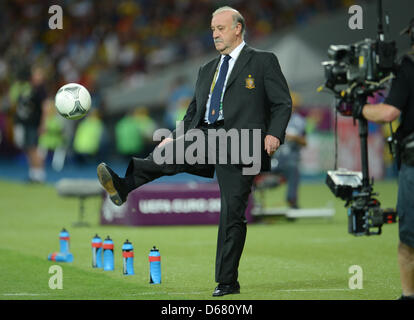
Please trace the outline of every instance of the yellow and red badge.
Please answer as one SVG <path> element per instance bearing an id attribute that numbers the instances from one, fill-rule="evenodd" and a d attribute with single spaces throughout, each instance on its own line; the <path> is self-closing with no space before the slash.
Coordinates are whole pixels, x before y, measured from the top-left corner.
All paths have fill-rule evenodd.
<path id="1" fill-rule="evenodd" d="M 246 83 L 245 87 L 248 89 L 254 89 L 255 87 L 255 85 L 254 78 L 249 74 L 248 78 L 245 79 L 245 85 Z"/>

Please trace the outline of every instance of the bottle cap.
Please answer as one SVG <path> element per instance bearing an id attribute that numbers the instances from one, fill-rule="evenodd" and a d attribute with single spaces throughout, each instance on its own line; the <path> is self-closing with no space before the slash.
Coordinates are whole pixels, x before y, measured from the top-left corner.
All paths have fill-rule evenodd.
<path id="1" fill-rule="evenodd" d="M 100 248 L 102 245 L 102 241 L 100 237 L 96 234 L 94 238 L 92 240 L 92 246 L 95 247 Z"/>
<path id="2" fill-rule="evenodd" d="M 128 241 L 128 238 L 124 243 L 122 247 L 122 250 L 130 251 L 134 250 L 133 249 L 132 243 Z"/>
<path id="3" fill-rule="evenodd" d="M 107 238 L 104 240 L 103 245 L 103 249 L 105 250 L 110 249 L 108 250 L 112 250 L 114 249 L 114 245 L 112 240 L 108 235 Z"/>
<path id="4" fill-rule="evenodd" d="M 69 240 L 69 235 L 68 231 L 64 228 L 63 228 L 59 235 L 60 240 Z"/>

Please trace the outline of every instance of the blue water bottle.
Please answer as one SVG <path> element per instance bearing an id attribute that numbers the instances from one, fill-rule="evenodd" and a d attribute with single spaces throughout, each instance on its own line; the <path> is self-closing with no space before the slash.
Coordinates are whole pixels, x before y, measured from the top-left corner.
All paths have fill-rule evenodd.
<path id="1" fill-rule="evenodd" d="M 48 255 L 48 260 L 60 262 L 73 262 L 73 255 L 70 253 L 69 248 L 70 237 L 68 231 L 64 228 L 63 228 L 59 235 L 60 251 L 58 252 L 54 252 Z"/>
<path id="2" fill-rule="evenodd" d="M 103 243 L 103 255 L 104 271 L 110 271 L 114 270 L 114 246 L 113 241 L 109 238 L 111 237 L 107 236 Z"/>
<path id="3" fill-rule="evenodd" d="M 95 268 L 103 268 L 103 264 L 102 245 L 102 239 L 96 234 L 94 238 L 92 240 L 92 267 Z"/>
<path id="4" fill-rule="evenodd" d="M 161 257 L 159 251 L 154 245 L 150 252 L 149 256 L 150 270 L 150 284 L 160 284 L 161 282 Z"/>
<path id="5" fill-rule="evenodd" d="M 58 252 L 53 252 L 53 253 L 48 255 L 48 260 L 52 261 L 61 262 L 73 262 L 73 256 L 71 253 L 65 254 Z"/>
<path id="6" fill-rule="evenodd" d="M 123 261 L 123 274 L 126 275 L 134 275 L 133 261 L 134 255 L 132 243 L 130 243 L 127 239 L 123 245 L 122 247 Z"/>
<path id="7" fill-rule="evenodd" d="M 69 244 L 70 238 L 68 231 L 64 228 L 63 228 L 59 235 L 60 247 L 60 253 L 64 254 L 68 254 L 70 252 L 69 248 Z"/>

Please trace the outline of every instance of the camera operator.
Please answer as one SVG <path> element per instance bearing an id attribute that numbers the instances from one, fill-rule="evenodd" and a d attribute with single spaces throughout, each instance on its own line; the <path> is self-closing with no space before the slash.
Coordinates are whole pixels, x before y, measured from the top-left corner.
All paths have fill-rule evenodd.
<path id="1" fill-rule="evenodd" d="M 383 103 L 377 104 L 366 104 L 360 109 L 363 117 L 370 121 L 381 123 L 390 122 L 400 117 L 401 123 L 397 129 L 396 136 L 401 159 L 398 186 L 398 192 L 397 211 L 399 218 L 399 236 L 398 257 L 402 290 L 402 295 L 400 299 L 414 299 L 414 186 L 414 17 L 410 21 L 409 26 L 402 30 L 401 34 L 408 34 L 411 39 L 411 52 L 405 55 L 402 59 L 401 64 L 392 83 L 389 94 Z"/>

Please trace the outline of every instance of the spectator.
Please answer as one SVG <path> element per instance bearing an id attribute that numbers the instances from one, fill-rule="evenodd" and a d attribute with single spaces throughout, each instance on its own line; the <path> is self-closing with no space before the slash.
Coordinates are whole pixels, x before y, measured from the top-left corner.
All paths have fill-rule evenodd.
<path id="1" fill-rule="evenodd" d="M 55 151 L 58 147 L 63 147 L 65 143 L 64 128 L 64 118 L 59 115 L 56 110 L 53 99 L 48 98 L 45 102 L 43 111 L 45 115 L 43 118 L 43 122 L 41 126 L 41 134 L 39 140 L 39 146 L 46 151 Z"/>
<path id="2" fill-rule="evenodd" d="M 80 163 L 83 164 L 93 160 L 98 153 L 102 139 L 102 137 L 104 126 L 97 109 L 93 108 L 89 113 L 79 124 L 75 132 L 73 144 L 73 149 Z"/>
<path id="3" fill-rule="evenodd" d="M 300 180 L 300 155 L 302 147 L 306 146 L 306 121 L 304 117 L 297 112 L 298 106 L 300 102 L 297 94 L 291 92 L 292 102 L 292 114 L 286 130 L 286 135 L 285 144 L 281 146 L 272 159 L 272 173 L 281 174 L 287 181 L 287 187 L 286 200 L 291 208 L 295 209 L 299 208 L 298 203 L 298 192 Z"/>
<path id="4" fill-rule="evenodd" d="M 42 112 L 43 104 L 46 98 L 46 92 L 44 86 L 44 75 L 43 68 L 35 67 L 31 70 L 30 80 L 28 81 L 30 70 L 26 65 L 22 65 L 20 70 L 19 79 L 11 86 L 9 94 L 10 101 L 15 109 L 15 115 L 14 138 L 16 145 L 23 150 L 27 158 L 29 167 L 29 182 L 44 182 L 46 175 L 44 167 L 44 158 L 38 147 L 38 139 L 40 131 L 40 126 L 42 119 Z"/>
<path id="5" fill-rule="evenodd" d="M 156 128 L 155 122 L 149 117 L 148 109 L 144 107 L 139 107 L 122 118 L 115 126 L 116 147 L 118 152 L 122 155 L 129 158 L 132 156 L 141 156 L 151 151 L 155 146 L 152 137 L 153 133 Z"/>

